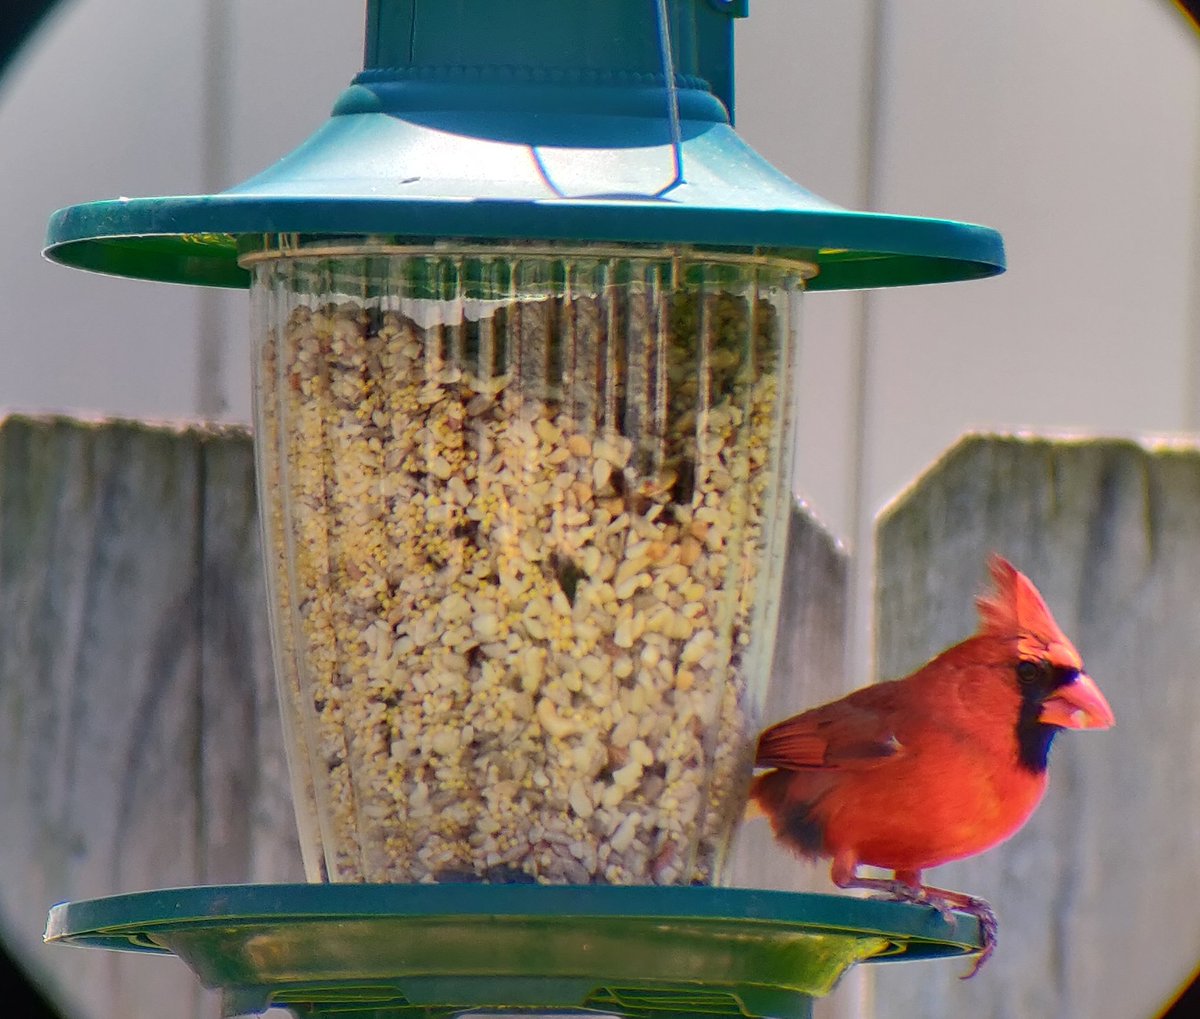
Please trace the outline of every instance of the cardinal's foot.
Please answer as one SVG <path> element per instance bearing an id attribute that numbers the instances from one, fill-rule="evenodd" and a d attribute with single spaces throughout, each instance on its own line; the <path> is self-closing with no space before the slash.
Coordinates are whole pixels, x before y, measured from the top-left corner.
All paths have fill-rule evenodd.
<path id="1" fill-rule="evenodd" d="M 998 918 L 987 902 L 975 898 L 973 907 L 963 907 L 962 911 L 975 916 L 979 924 L 982 943 L 982 948 L 976 957 L 970 971 L 959 979 L 969 979 L 975 976 L 994 951 L 998 940 Z"/>
<path id="2" fill-rule="evenodd" d="M 920 872 L 897 872 L 897 876 L 891 879 L 859 877 L 853 870 L 840 875 L 835 869 L 834 880 L 839 887 L 865 889 L 878 893 L 882 899 L 927 905 L 935 909 L 951 927 L 956 923 L 955 913 L 959 912 L 974 916 L 978 921 L 982 944 L 971 970 L 960 979 L 969 979 L 975 976 L 994 951 L 998 940 L 998 918 L 986 900 L 963 893 L 920 884 Z"/>
<path id="3" fill-rule="evenodd" d="M 936 909 L 946 918 L 953 922 L 953 910 L 973 916 L 978 920 L 982 944 L 970 971 L 959 979 L 968 979 L 974 977 L 994 952 L 998 939 L 998 918 L 986 900 L 962 893 L 927 887 L 922 887 L 923 900 Z"/>

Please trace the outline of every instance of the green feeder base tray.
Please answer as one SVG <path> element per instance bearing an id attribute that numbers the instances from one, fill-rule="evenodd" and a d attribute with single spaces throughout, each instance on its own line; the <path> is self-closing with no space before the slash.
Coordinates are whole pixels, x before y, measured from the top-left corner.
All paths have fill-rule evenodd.
<path id="1" fill-rule="evenodd" d="M 931 907 L 837 896 L 723 888 L 500 885 L 311 885 L 198 887 L 129 894 L 56 905 L 48 915 L 47 942 L 178 955 L 207 986 L 222 990 L 225 1016 L 255 1014 L 274 1006 L 289 1008 L 295 1015 L 360 1019 L 439 1019 L 461 1013 L 594 1013 L 646 1019 L 735 1016 L 807 1019 L 813 999 L 829 992 L 846 969 L 860 961 L 917 959 L 968 954 L 980 949 L 978 923 L 965 913 L 948 920 Z"/>

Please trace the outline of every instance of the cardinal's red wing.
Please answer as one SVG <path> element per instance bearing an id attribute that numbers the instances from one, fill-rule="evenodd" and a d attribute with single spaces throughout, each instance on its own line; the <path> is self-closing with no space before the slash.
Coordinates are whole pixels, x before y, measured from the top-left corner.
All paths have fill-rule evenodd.
<path id="1" fill-rule="evenodd" d="M 759 740 L 755 763 L 756 768 L 775 768 L 787 770 L 822 769 L 857 769 L 873 767 L 902 753 L 903 747 L 890 724 L 887 699 L 879 696 L 862 697 L 881 688 L 868 688 L 840 701 L 813 709 L 776 724 L 763 732 Z"/>

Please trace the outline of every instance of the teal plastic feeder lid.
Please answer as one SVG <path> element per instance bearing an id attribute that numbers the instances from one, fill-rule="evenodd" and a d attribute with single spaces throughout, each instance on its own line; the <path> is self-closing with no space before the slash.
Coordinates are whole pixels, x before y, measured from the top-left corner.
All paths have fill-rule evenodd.
<path id="1" fill-rule="evenodd" d="M 977 920 L 961 913 L 949 921 L 931 907 L 833 896 L 719 888 L 473 885 L 272 885 L 189 888 L 124 895 L 57 906 L 50 913 L 46 941 L 113 949 L 175 954 L 190 966 L 206 986 L 222 990 L 225 1015 L 262 1012 L 272 1005 L 287 1006 L 302 1016 L 442 1019 L 461 1012 L 594 1012 L 640 1019 L 723 1016 L 808 1019 L 814 998 L 827 994 L 848 967 L 860 961 L 934 958 L 975 952 L 980 946 Z"/>
<path id="2" fill-rule="evenodd" d="M 817 265 L 812 290 L 861 289 L 986 277 L 1004 271 L 1002 238 L 990 228 L 943 220 L 848 211 L 814 195 L 768 164 L 732 128 L 732 20 L 745 13 L 745 0 L 516 0 L 369 0 L 365 69 L 336 103 L 332 117 L 311 138 L 268 170 L 220 194 L 108 200 L 70 207 L 52 215 L 45 254 L 67 265 L 124 276 L 212 286 L 247 287 L 250 274 L 238 264 L 239 251 L 278 247 L 281 237 L 377 239 L 381 243 L 563 241 L 744 250 L 793 257 Z M 666 12 L 667 32 L 660 31 L 659 10 Z"/>

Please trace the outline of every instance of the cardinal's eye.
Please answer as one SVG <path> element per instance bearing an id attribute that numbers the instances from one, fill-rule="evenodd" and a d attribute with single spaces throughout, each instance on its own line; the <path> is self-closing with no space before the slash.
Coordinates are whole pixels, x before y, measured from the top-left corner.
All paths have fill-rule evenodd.
<path id="1" fill-rule="evenodd" d="M 1029 685 L 1045 678 L 1048 668 L 1047 663 L 1022 660 L 1017 664 L 1016 671 L 1018 679 L 1022 684 Z"/>

